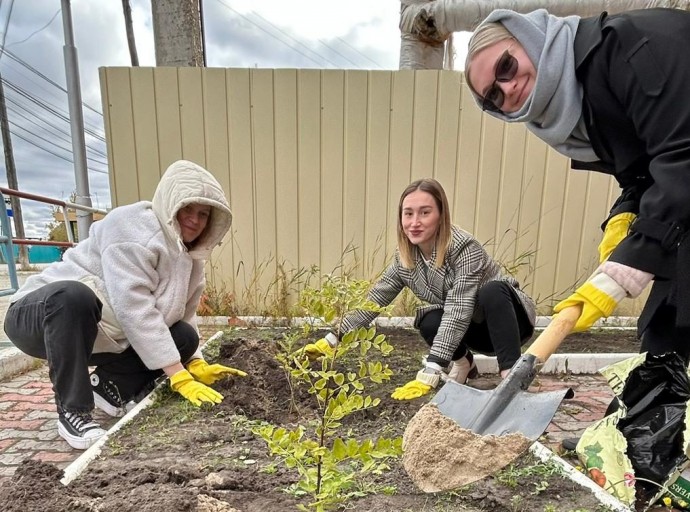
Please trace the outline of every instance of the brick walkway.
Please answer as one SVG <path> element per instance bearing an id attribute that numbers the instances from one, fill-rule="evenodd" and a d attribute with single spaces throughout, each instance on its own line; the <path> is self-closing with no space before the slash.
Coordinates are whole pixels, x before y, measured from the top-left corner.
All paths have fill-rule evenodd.
<path id="1" fill-rule="evenodd" d="M 21 461 L 28 458 L 53 463 L 62 470 L 84 452 L 72 449 L 58 434 L 56 422 L 57 418 L 52 387 L 48 377 L 48 368 L 44 366 L 7 380 L 0 382 L 0 485 L 5 485 Z M 117 420 L 106 415 L 100 411 L 96 410 L 93 417 L 105 428 L 110 428 Z"/>
<path id="2" fill-rule="evenodd" d="M 46 366 L 0 382 L 0 485 L 4 485 L 10 478 L 19 463 L 26 458 L 51 462 L 63 470 L 83 452 L 72 448 L 58 436 L 56 425 L 57 415 L 55 408 L 53 394 Z M 545 391 L 570 387 L 575 390 L 575 398 L 563 401 L 541 442 L 556 452 L 562 439 L 579 435 L 592 421 L 602 417 L 613 395 L 602 377 L 597 375 L 575 375 L 567 377 L 561 376 L 539 375 L 529 391 Z M 106 430 L 117 421 L 96 409 L 94 417 Z M 488 383 L 494 379 L 481 379 Z"/>
<path id="3" fill-rule="evenodd" d="M 540 442 L 558 453 L 562 439 L 579 436 L 585 428 L 593 422 L 602 418 L 614 396 L 602 375 L 571 375 L 569 376 L 538 376 L 530 391 L 550 391 L 569 387 L 573 389 L 575 396 L 562 402 L 547 430 L 546 434 Z"/>

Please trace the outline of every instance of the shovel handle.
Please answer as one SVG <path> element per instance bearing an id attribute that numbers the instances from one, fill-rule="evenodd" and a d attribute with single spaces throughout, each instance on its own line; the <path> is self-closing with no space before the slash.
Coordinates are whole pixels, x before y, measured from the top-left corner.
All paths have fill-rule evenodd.
<path id="1" fill-rule="evenodd" d="M 563 309 L 549 324 L 531 345 L 527 350 L 526 353 L 534 355 L 541 363 L 545 363 L 551 355 L 553 355 L 564 339 L 572 330 L 580 316 L 582 311 L 582 306 L 578 304 Z"/>

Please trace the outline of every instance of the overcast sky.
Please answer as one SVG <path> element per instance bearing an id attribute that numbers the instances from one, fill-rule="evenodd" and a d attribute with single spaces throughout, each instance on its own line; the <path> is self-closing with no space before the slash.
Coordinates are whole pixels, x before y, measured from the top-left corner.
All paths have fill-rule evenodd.
<path id="1" fill-rule="evenodd" d="M 203 0 L 208 67 L 398 69 L 400 38 L 398 26 L 400 4 L 398 0 Z M 68 200 L 76 188 L 72 154 L 63 52 L 65 43 L 60 0 L 0 0 L 0 42 L 4 40 L 6 52 L 0 59 L 19 186 L 22 191 Z M 93 206 L 106 209 L 111 206 L 98 70 L 102 66 L 130 66 L 121 0 L 71 0 L 74 40 L 78 55 L 89 172 L 89 183 Z M 150 0 L 130 0 L 140 66 L 155 66 Z M 26 237 L 46 237 L 45 225 L 51 220 L 50 208 L 31 201 L 22 200 Z M 7 186 L 4 158 L 0 158 L 2 167 L 0 184 Z M 461 66 L 464 58 L 457 57 L 456 67 Z"/>

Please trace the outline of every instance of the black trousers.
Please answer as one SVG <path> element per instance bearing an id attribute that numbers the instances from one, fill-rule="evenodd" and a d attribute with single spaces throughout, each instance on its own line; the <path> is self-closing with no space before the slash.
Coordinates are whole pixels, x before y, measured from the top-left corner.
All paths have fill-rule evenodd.
<path id="1" fill-rule="evenodd" d="M 11 341 L 23 352 L 34 357 L 47 360 L 58 411 L 89 412 L 94 408 L 94 404 L 89 375 L 89 366 L 97 366 L 100 377 L 113 381 L 117 386 L 123 400 L 127 401 L 152 383 L 165 372 L 160 369 L 150 370 L 131 346 L 121 353 L 92 353 L 101 317 L 102 303 L 88 286 L 76 281 L 59 281 L 42 286 L 9 306 L 3 328 Z M 178 322 L 169 328 L 183 362 L 187 362 L 198 348 L 199 338 L 194 328 L 185 322 Z"/>
<path id="2" fill-rule="evenodd" d="M 483 286 L 478 293 L 476 306 L 484 319 L 480 322 L 471 322 L 452 359 L 457 360 L 467 355 L 468 350 L 496 356 L 500 370 L 510 369 L 521 356 L 521 346 L 532 336 L 534 329 L 520 300 L 512 287 L 508 283 L 500 281 L 491 281 Z M 444 310 L 432 310 L 421 319 L 419 326 L 420 333 L 430 347 L 439 329 Z"/>

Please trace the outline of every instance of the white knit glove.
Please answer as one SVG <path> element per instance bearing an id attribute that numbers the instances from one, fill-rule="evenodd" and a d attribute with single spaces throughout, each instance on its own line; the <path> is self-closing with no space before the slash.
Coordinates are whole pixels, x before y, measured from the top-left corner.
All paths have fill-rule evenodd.
<path id="1" fill-rule="evenodd" d="M 655 276 L 653 274 L 627 266 L 616 262 L 606 261 L 600 265 L 598 270 L 611 278 L 626 291 L 627 295 L 632 298 L 638 297 Z"/>

